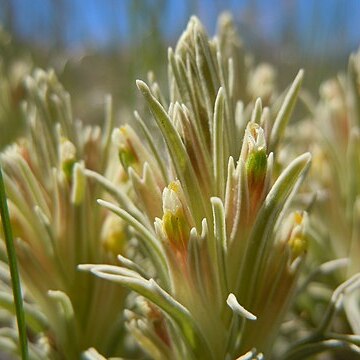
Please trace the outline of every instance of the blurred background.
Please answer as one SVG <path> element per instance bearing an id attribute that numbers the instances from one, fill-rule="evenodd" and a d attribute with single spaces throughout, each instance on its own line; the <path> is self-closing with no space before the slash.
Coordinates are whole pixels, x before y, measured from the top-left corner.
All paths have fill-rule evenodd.
<path id="1" fill-rule="evenodd" d="M 166 77 L 167 47 L 175 45 L 177 39 L 185 27 L 190 15 L 196 14 L 205 25 L 210 35 L 214 35 L 218 13 L 229 9 L 233 14 L 246 49 L 252 53 L 256 62 L 270 62 L 276 67 L 280 86 L 285 86 L 294 76 L 300 67 L 306 70 L 306 86 L 316 95 L 320 82 L 342 70 L 346 70 L 349 53 L 357 49 L 360 44 L 360 0 L 196 0 L 0 0 L 0 22 L 6 33 L 1 33 L 0 46 L 3 68 L 19 59 L 36 66 L 55 69 L 63 84 L 72 96 L 76 115 L 85 120 L 93 122 L 101 118 L 104 94 L 112 93 L 116 109 L 129 108 L 135 105 L 136 93 L 135 78 L 145 78 L 148 71 L 152 69 L 162 83 Z"/>

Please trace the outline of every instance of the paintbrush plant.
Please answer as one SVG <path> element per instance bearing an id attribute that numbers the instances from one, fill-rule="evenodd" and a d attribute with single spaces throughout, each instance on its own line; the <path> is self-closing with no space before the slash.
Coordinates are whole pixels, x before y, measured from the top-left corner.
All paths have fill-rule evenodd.
<path id="1" fill-rule="evenodd" d="M 274 351 L 273 345 L 294 295 L 298 277 L 308 249 L 306 230 L 308 221 L 306 211 L 292 208 L 292 201 L 310 165 L 310 156 L 307 152 L 293 160 L 289 159 L 283 168 L 277 160 L 277 154 L 304 75 L 301 70 L 287 92 L 275 101 L 269 92 L 265 90 L 267 107 L 262 108 L 262 99 L 252 100 L 248 89 L 256 89 L 256 84 L 246 86 L 246 70 L 244 57 L 239 57 L 240 44 L 229 17 L 221 17 L 218 36 L 209 40 L 200 22 L 193 16 L 174 50 L 168 52 L 170 100 L 168 104 L 152 76 L 149 86 L 137 80 L 137 86 L 144 97 L 158 128 L 156 132 L 149 131 L 151 119 L 143 120 L 137 112 L 135 117 L 144 135 L 144 140 L 128 125 L 113 131 L 113 142 L 118 147 L 120 161 L 129 178 L 129 199 L 118 204 L 102 200 L 98 202 L 129 224 L 145 256 L 137 261 L 119 255 L 120 266 L 100 265 L 82 265 L 80 269 L 90 271 L 100 277 L 120 284 L 140 294 L 133 306 L 126 312 L 128 329 L 153 359 L 234 359 L 245 353 L 241 359 L 254 359 L 269 358 Z M 283 359 L 303 359 L 304 349 L 300 346 L 283 355 Z M 317 348 L 315 339 L 309 348 L 305 346 L 308 355 L 327 349 L 330 345 Z M 259 88 L 265 83 L 259 81 Z"/>
<path id="2" fill-rule="evenodd" d="M 360 271 L 359 259 L 360 255 L 360 98 L 360 53 L 350 55 L 348 74 L 342 74 L 323 83 L 320 88 L 320 100 L 316 106 L 312 108 L 314 120 L 311 126 L 313 135 L 310 139 L 303 139 L 304 143 L 310 141 L 314 158 L 312 190 L 317 192 L 318 196 L 314 205 L 311 232 L 314 239 L 314 256 L 317 260 L 348 259 L 349 261 L 343 263 L 346 271 L 336 273 L 337 282 Z M 345 298 L 345 307 L 350 325 L 355 333 L 360 335 L 360 292 L 354 292 Z"/>
<path id="3" fill-rule="evenodd" d="M 85 262 L 112 263 L 115 255 L 125 250 L 127 239 L 126 226 L 122 220 L 95 206 L 96 199 L 102 192 L 97 184 L 86 181 L 85 170 L 104 173 L 111 162 L 110 131 L 112 125 L 111 99 L 107 99 L 107 128 L 103 131 L 99 127 L 83 126 L 81 122 L 73 119 L 69 95 L 62 87 L 52 71 L 46 72 L 37 69 L 32 77 L 25 78 L 27 102 L 23 107 L 27 127 L 25 136 L 9 147 L 1 155 L 10 212 L 10 218 L 15 239 L 22 279 L 25 290 L 25 310 L 30 342 L 30 359 L 77 359 L 83 351 L 92 346 L 108 356 L 120 354 L 122 345 L 122 312 L 126 291 L 110 283 L 103 282 L 77 270 L 77 264 Z M 2 262 L 1 269 L 0 305 L 11 312 L 13 308 L 6 263 Z M 0 330 L 2 349 L 17 354 L 16 330 L 6 327 Z"/>

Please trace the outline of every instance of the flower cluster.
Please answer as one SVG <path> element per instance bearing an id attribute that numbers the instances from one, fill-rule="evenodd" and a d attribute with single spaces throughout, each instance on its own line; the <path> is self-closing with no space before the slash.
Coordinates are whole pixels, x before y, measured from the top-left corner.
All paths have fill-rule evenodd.
<path id="1" fill-rule="evenodd" d="M 17 252 L 23 283 L 25 287 L 25 306 L 26 318 L 31 339 L 30 356 L 34 359 L 74 359 L 91 346 L 95 346 L 105 354 L 116 355 L 123 344 L 119 339 L 122 329 L 121 318 L 126 291 L 77 271 L 77 265 L 84 262 L 113 263 L 114 254 L 123 253 L 127 243 L 126 224 L 93 205 L 102 192 L 97 184 L 86 179 L 86 172 L 96 171 L 104 172 L 109 164 L 110 132 L 102 132 L 100 128 L 87 126 L 73 120 L 71 110 L 69 96 L 63 89 L 53 72 L 35 71 L 32 77 L 28 76 L 25 81 L 27 100 L 23 110 L 26 115 L 27 124 L 26 135 L 15 144 L 10 146 L 1 154 L 10 211 L 10 218 L 17 245 Z M 1 304 L 10 310 L 12 300 L 8 293 L 8 271 L 2 263 L 1 289 L 0 294 Z M 9 328 L 3 328 L 1 336 L 6 339 L 4 349 L 16 351 L 15 331 Z M 111 126 L 111 104 L 108 98 L 108 126 Z"/>
<path id="2" fill-rule="evenodd" d="M 329 261 L 335 259 L 348 259 L 348 261 L 342 261 L 344 271 L 335 272 L 336 282 L 342 281 L 360 271 L 359 261 L 360 251 L 360 121 L 360 52 L 350 56 L 348 73 L 326 81 L 320 86 L 320 100 L 313 110 L 314 115 L 313 132 L 315 138 L 312 152 L 314 153 L 313 188 L 318 194 L 318 198 L 314 205 L 313 218 L 311 230 L 314 241 L 314 258 L 318 261 Z M 360 321 L 359 292 L 354 292 L 346 298 L 345 307 L 350 325 L 355 333 L 360 335 Z"/>
<path id="3" fill-rule="evenodd" d="M 264 91 L 265 98 L 254 101 L 245 86 L 238 79 L 246 73 L 245 59 L 238 56 L 239 44 L 228 16 L 220 19 L 219 37 L 209 40 L 200 22 L 193 17 L 174 50 L 169 50 L 169 73 L 170 103 L 165 101 L 155 80 L 149 86 L 140 80 L 136 83 L 147 103 L 162 136 L 151 135 L 148 124 L 150 119 L 144 120 L 136 113 L 136 119 L 147 139 L 143 143 L 129 125 L 114 131 L 113 137 L 118 148 L 120 160 L 128 174 L 132 197 L 131 206 L 100 200 L 99 203 L 119 216 L 131 226 L 148 259 L 151 263 L 153 271 L 149 274 L 147 262 L 143 264 L 119 257 L 122 266 L 98 265 L 83 265 L 80 269 L 86 269 L 103 278 L 120 283 L 141 295 L 139 302 L 126 312 L 129 330 L 148 353 L 155 359 L 233 359 L 254 348 L 259 353 L 270 356 L 275 338 L 293 297 L 299 273 L 308 248 L 306 235 L 307 213 L 292 208 L 291 200 L 309 168 L 310 155 L 306 153 L 289 162 L 284 168 L 274 168 L 277 161 L 277 150 L 280 145 L 304 75 L 300 72 L 283 98 L 280 106 Z M 242 103 L 240 95 L 246 93 L 247 104 Z M 264 79 L 269 88 L 268 71 Z M 261 86 L 261 72 L 256 79 Z"/>
<path id="4" fill-rule="evenodd" d="M 53 72 L 36 71 L 25 78 L 22 110 L 26 121 L 26 134 L 0 154 L 4 172 L 11 220 L 24 290 L 25 311 L 31 359 L 71 359 L 102 360 L 106 357 L 149 358 L 160 360 L 236 360 L 275 359 L 288 360 L 315 359 L 318 353 L 341 349 L 346 354 L 360 355 L 360 322 L 359 289 L 360 157 L 360 54 L 352 56 L 348 75 L 325 83 L 321 88 L 321 100 L 317 105 L 301 90 L 303 71 L 299 71 L 291 85 L 282 92 L 276 84 L 276 71 L 268 64 L 254 65 L 244 50 L 230 15 L 220 16 L 217 35 L 210 39 L 198 18 L 192 17 L 174 49 L 168 50 L 168 90 L 163 92 L 152 73 L 147 83 L 137 80 L 137 86 L 150 111 L 143 114 L 135 112 L 133 121 L 115 128 L 110 97 L 106 99 L 105 127 L 87 126 L 73 119 L 69 94 L 63 89 Z M 19 352 L 13 318 L 14 308 L 4 247 L 0 244 L 0 348 L 16 356 Z M 299 94 L 307 107 L 308 119 L 289 124 Z M 347 267 L 347 273 L 335 272 L 341 267 Z M 344 303 L 346 316 L 338 311 Z"/>

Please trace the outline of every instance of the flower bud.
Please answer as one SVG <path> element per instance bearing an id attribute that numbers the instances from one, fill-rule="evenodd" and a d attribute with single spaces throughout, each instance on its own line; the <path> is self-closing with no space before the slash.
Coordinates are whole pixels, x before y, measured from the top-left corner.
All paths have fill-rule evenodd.
<path id="1" fill-rule="evenodd" d="M 180 199 L 181 193 L 180 182 L 171 182 L 168 187 L 164 188 L 163 195 L 163 207 L 162 230 L 165 237 L 174 248 L 183 251 L 187 248 L 187 244 L 191 227 L 187 218 L 183 204 Z"/>
<path id="2" fill-rule="evenodd" d="M 306 226 L 307 222 L 307 212 L 301 212 L 297 211 L 290 215 L 290 219 L 292 222 L 292 226 L 290 232 L 289 231 L 288 243 L 291 253 L 291 262 L 297 258 L 303 256 L 307 252 L 308 244 L 308 240 L 305 231 Z"/>
<path id="3" fill-rule="evenodd" d="M 266 175 L 267 163 L 267 157 L 265 149 L 257 149 L 249 154 L 246 163 L 246 169 L 248 176 L 248 181 L 250 186 L 254 185 L 263 181 Z"/>
<path id="4" fill-rule="evenodd" d="M 67 139 L 66 138 L 62 138 L 60 144 L 60 161 L 61 167 L 67 179 L 70 180 L 72 176 L 72 173 L 73 167 L 76 161 L 76 149 L 73 143 Z"/>
<path id="5" fill-rule="evenodd" d="M 102 231 L 102 241 L 103 245 L 106 250 L 114 255 L 122 254 L 125 244 L 126 240 L 128 236 L 126 229 L 126 223 L 124 222 L 118 217 L 112 214 L 110 214 L 107 218 L 104 224 Z"/>
<path id="6" fill-rule="evenodd" d="M 120 128 L 114 129 L 112 136 L 113 143 L 118 147 L 118 151 L 120 162 L 126 171 L 129 167 L 137 168 L 139 163 L 139 159 L 137 155 L 136 150 L 134 146 L 134 140 L 137 142 L 137 137 L 133 131 L 129 126 L 124 126 Z M 136 139 L 133 138 L 135 135 Z"/>
<path id="7" fill-rule="evenodd" d="M 244 140 L 241 152 L 241 159 L 246 163 L 250 155 L 253 153 L 266 151 L 266 143 L 265 138 L 264 131 L 258 124 L 253 122 L 249 122 L 245 130 Z"/>
<path id="8" fill-rule="evenodd" d="M 244 143 L 242 150 L 241 157 L 245 163 L 246 172 L 250 202 L 250 209 L 251 215 L 259 207 L 262 198 L 265 193 L 265 180 L 267 172 L 267 164 L 268 160 L 266 150 L 265 138 L 263 129 L 257 123 L 249 123 L 245 131 Z"/>

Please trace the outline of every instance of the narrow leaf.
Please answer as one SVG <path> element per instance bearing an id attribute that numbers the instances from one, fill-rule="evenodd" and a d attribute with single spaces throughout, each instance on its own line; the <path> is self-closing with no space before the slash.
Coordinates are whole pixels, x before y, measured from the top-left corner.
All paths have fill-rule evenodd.
<path id="1" fill-rule="evenodd" d="M 300 90 L 304 74 L 304 70 L 300 70 L 290 88 L 287 93 L 285 98 L 277 115 L 271 132 L 270 139 L 270 151 L 273 151 L 276 146 L 283 135 L 286 127 L 295 105 L 299 91 Z"/>
<path id="2" fill-rule="evenodd" d="M 5 190 L 2 173 L 1 164 L 0 166 L 0 210 L 2 223 L 4 234 L 8 257 L 14 299 L 16 311 L 20 346 L 22 359 L 27 360 L 29 355 L 28 354 L 26 327 L 21 288 L 15 249 L 14 244 L 7 203 Z"/>

